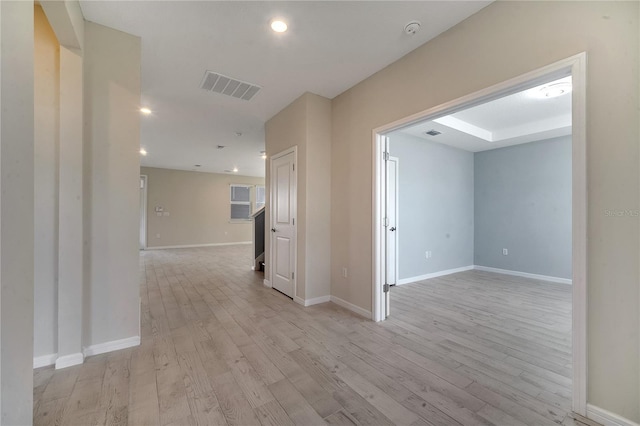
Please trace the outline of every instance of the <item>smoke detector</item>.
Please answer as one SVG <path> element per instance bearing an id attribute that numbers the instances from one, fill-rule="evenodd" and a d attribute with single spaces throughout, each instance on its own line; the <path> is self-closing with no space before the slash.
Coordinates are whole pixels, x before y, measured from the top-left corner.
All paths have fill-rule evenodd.
<path id="1" fill-rule="evenodd" d="M 412 36 L 419 32 L 421 27 L 421 22 L 419 21 L 412 21 L 405 25 L 404 30 L 405 34 Z"/>

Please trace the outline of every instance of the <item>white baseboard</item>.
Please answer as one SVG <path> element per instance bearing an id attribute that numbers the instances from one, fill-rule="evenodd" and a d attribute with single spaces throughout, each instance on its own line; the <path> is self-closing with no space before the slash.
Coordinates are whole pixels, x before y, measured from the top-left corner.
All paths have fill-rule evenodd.
<path id="1" fill-rule="evenodd" d="M 55 368 L 56 370 L 82 364 L 84 362 L 84 358 L 83 353 L 80 352 L 58 357 L 55 362 Z"/>
<path id="2" fill-rule="evenodd" d="M 96 355 L 140 345 L 140 336 L 133 336 L 128 338 L 107 342 L 89 346 L 84 348 L 83 352 L 85 357 Z"/>
<path id="3" fill-rule="evenodd" d="M 295 302 L 303 306 L 305 306 L 305 300 L 298 296 L 294 296 L 293 298 L 294 302 Z"/>
<path id="4" fill-rule="evenodd" d="M 503 274 L 522 277 L 529 278 L 546 281 L 571 285 L 573 280 L 569 279 L 542 275 L 523 272 L 502 269 L 483 266 L 475 265 L 473 269 L 481 271 L 498 273 Z"/>
<path id="5" fill-rule="evenodd" d="M 402 285 L 416 282 L 437 277 L 448 275 L 452 274 L 466 271 L 474 269 L 474 265 L 470 265 L 468 266 L 445 270 L 418 276 L 400 279 L 398 280 L 397 285 Z"/>
<path id="6" fill-rule="evenodd" d="M 639 424 L 618 415 L 596 406 L 587 403 L 587 418 L 591 419 L 604 425 L 605 426 L 640 426 Z"/>
<path id="7" fill-rule="evenodd" d="M 355 305 L 340 298 L 334 296 L 330 296 L 330 301 L 340 306 L 369 319 L 372 317 L 371 312 Z"/>
<path id="8" fill-rule="evenodd" d="M 308 299 L 304 301 L 304 306 L 310 306 L 318 304 L 330 302 L 331 298 L 330 296 L 320 296 L 322 297 L 311 298 L 313 299 Z"/>
<path id="9" fill-rule="evenodd" d="M 56 363 L 57 355 L 57 353 L 52 353 L 54 354 L 49 354 L 36 357 L 33 358 L 33 367 L 34 369 L 43 367 L 53 365 Z"/>
<path id="10" fill-rule="evenodd" d="M 151 250 L 172 249 L 188 248 L 211 247 L 224 246 L 237 245 L 241 245 L 252 244 L 252 241 L 243 241 L 241 242 L 217 243 L 198 244 L 188 245 L 181 245 L 159 246 L 148 247 L 144 250 Z"/>
<path id="11" fill-rule="evenodd" d="M 264 279 L 263 282 L 263 284 L 265 287 L 272 288 L 272 285 L 270 281 L 266 279 Z"/>

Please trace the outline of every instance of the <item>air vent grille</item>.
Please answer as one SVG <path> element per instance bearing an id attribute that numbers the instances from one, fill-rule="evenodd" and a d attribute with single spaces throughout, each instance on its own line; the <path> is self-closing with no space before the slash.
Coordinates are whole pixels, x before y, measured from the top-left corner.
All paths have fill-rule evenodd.
<path id="1" fill-rule="evenodd" d="M 210 71 L 206 71 L 202 81 L 200 87 L 205 90 L 221 94 L 248 101 L 252 99 L 261 89 L 261 87 L 254 84 L 242 81 L 217 73 Z"/>
<path id="2" fill-rule="evenodd" d="M 442 133 L 434 129 L 433 129 L 426 132 L 424 132 L 428 135 L 432 136 L 436 136 L 441 134 Z"/>

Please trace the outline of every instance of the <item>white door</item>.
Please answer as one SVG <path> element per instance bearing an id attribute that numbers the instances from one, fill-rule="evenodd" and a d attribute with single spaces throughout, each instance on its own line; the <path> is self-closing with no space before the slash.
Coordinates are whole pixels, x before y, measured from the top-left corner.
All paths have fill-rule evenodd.
<path id="1" fill-rule="evenodd" d="M 139 242 L 139 246 L 140 250 L 146 249 L 146 224 L 147 190 L 147 176 L 141 174 L 140 179 L 140 223 Z"/>
<path id="2" fill-rule="evenodd" d="M 271 275 L 272 287 L 292 298 L 295 294 L 296 233 L 295 224 L 296 201 L 297 189 L 295 167 L 295 150 L 282 155 L 276 156 L 271 160 L 271 189 L 270 194 L 271 234 Z"/>

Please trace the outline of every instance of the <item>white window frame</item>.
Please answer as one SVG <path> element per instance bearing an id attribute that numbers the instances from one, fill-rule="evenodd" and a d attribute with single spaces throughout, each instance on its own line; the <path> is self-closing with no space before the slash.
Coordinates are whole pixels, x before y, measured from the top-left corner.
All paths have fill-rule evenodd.
<path id="1" fill-rule="evenodd" d="M 242 223 L 251 221 L 251 215 L 252 199 L 255 197 L 252 197 L 252 190 L 253 185 L 241 184 L 237 184 L 233 183 L 229 185 L 229 201 L 230 203 L 229 208 L 230 222 L 235 223 L 235 222 Z M 246 218 L 233 218 L 231 214 L 231 205 L 249 205 L 249 216 Z M 233 201 L 233 189 L 236 187 L 243 188 L 247 188 L 249 191 L 249 201 Z"/>

